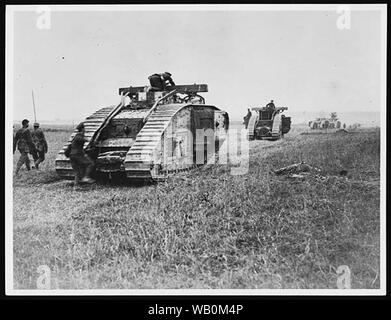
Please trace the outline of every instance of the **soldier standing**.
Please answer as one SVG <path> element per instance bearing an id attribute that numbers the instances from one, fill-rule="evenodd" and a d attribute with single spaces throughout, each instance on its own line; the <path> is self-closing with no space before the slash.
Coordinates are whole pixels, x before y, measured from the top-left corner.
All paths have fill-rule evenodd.
<path id="1" fill-rule="evenodd" d="M 18 149 L 21 155 L 17 163 L 15 174 L 16 176 L 21 168 L 25 163 L 27 170 L 30 170 L 30 164 L 29 153 L 35 154 L 36 150 L 35 146 L 32 140 L 31 134 L 29 128 L 28 130 L 29 122 L 26 118 L 22 122 L 22 128 L 17 131 L 14 137 L 13 142 L 13 153 Z"/>
<path id="2" fill-rule="evenodd" d="M 45 157 L 45 153 L 46 154 L 48 150 L 48 146 L 43 131 L 39 127 L 39 123 L 34 123 L 34 130 L 32 133 L 32 139 L 37 151 L 37 152 L 33 154 L 34 162 L 36 170 L 37 169 L 39 169 L 39 164 L 44 161 Z"/>
<path id="3" fill-rule="evenodd" d="M 250 108 L 248 108 L 248 110 L 247 115 L 243 118 L 245 127 L 247 129 L 249 121 L 252 115 Z"/>
<path id="4" fill-rule="evenodd" d="M 75 173 L 75 185 L 77 185 L 81 182 L 92 183 L 96 182 L 90 177 L 90 175 L 93 169 L 94 164 L 92 160 L 87 156 L 84 150 L 84 143 L 87 141 L 84 136 L 85 130 L 84 123 L 80 123 L 76 128 L 78 131 L 71 143 L 70 159 L 71 165 Z"/>

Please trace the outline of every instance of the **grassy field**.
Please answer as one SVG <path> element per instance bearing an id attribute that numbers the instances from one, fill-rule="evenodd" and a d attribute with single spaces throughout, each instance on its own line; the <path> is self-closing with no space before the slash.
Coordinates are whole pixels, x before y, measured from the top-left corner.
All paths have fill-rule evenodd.
<path id="1" fill-rule="evenodd" d="M 226 167 L 206 167 L 180 174 L 162 183 L 146 185 L 115 183 L 100 183 L 74 191 L 72 182 L 60 180 L 54 170 L 54 161 L 57 152 L 70 135 L 69 131 L 54 130 L 47 133 L 49 152 L 40 171 L 22 171 L 19 177 L 14 178 L 14 289 L 36 288 L 37 268 L 41 264 L 51 267 L 51 287 L 62 289 L 117 288 L 336 288 L 338 265 L 348 265 L 352 275 L 352 288 L 379 288 L 379 268 L 380 134 L 378 130 L 365 130 L 352 134 L 313 136 L 298 135 L 300 128 L 294 128 L 284 139 L 276 142 L 254 141 L 250 143 L 250 168 L 247 174 L 234 177 Z M 311 174 L 302 182 L 271 174 L 270 170 L 294 163 L 304 161 L 323 170 L 319 175 Z M 338 175 L 341 170 L 347 170 L 347 176 Z M 20 154 L 15 153 L 14 166 Z"/>

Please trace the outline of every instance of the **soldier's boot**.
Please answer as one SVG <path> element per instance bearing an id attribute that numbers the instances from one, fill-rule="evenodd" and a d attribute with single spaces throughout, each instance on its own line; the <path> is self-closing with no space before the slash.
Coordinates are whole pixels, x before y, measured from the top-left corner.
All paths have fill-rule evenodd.
<path id="1" fill-rule="evenodd" d="M 26 160 L 25 159 L 23 155 L 24 154 L 22 154 L 19 159 L 16 166 L 15 175 L 16 176 L 18 175 L 21 168 L 25 163 Z"/>
<path id="2" fill-rule="evenodd" d="M 85 183 L 89 183 L 90 184 L 95 183 L 95 180 L 90 177 L 90 174 L 92 170 L 88 168 L 87 167 L 85 175 L 82 179 L 81 182 Z M 92 166 L 91 167 L 92 169 Z"/>
<path id="3" fill-rule="evenodd" d="M 75 175 L 74 182 L 74 188 L 76 188 L 80 186 L 80 176 L 77 172 Z"/>
<path id="4" fill-rule="evenodd" d="M 21 165 L 19 165 L 19 162 L 16 167 L 16 169 L 14 175 L 17 176 L 19 175 L 19 170 L 20 172 Z"/>
<path id="5" fill-rule="evenodd" d="M 96 181 L 90 177 L 90 175 L 93 169 L 93 165 L 88 165 L 85 172 L 85 176 L 82 178 L 81 182 L 86 183 L 93 183 Z"/>
<path id="6" fill-rule="evenodd" d="M 95 180 L 89 177 L 83 177 L 81 181 L 81 182 L 85 183 L 89 183 L 90 184 L 95 183 Z"/>
<path id="7" fill-rule="evenodd" d="M 25 160 L 25 164 L 28 171 L 32 170 L 31 169 L 30 164 L 30 160 L 27 154 L 26 153 Z"/>
<path id="8" fill-rule="evenodd" d="M 39 164 L 42 162 L 41 159 L 37 159 L 34 163 L 36 171 L 37 170 L 39 170 Z"/>

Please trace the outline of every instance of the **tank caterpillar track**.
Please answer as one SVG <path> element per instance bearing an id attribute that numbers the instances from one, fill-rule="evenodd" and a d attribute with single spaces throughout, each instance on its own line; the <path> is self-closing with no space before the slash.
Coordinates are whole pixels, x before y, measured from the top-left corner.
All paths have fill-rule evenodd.
<path id="1" fill-rule="evenodd" d="M 248 140 L 254 140 L 255 127 L 257 123 L 258 119 L 259 118 L 257 114 L 253 114 L 250 119 L 248 125 L 248 131 L 247 136 Z"/>
<path id="2" fill-rule="evenodd" d="M 280 139 L 281 135 L 281 131 L 282 119 L 280 114 L 277 114 L 274 118 L 270 137 L 264 137 L 261 139 L 268 140 L 276 140 Z"/>
<path id="3" fill-rule="evenodd" d="M 115 106 L 111 106 L 102 108 L 90 116 L 86 118 L 84 122 L 85 128 L 85 137 L 88 141 L 84 146 L 84 150 L 88 147 L 91 140 L 95 133 L 102 125 L 105 120 L 111 113 L 115 108 Z M 65 156 L 64 152 L 68 146 L 72 141 L 77 132 L 76 128 L 70 138 L 59 152 L 57 157 L 55 161 L 55 165 L 56 171 L 58 175 L 64 178 L 70 179 L 74 178 L 74 172 L 71 166 L 70 159 Z"/>
<path id="4" fill-rule="evenodd" d="M 160 106 L 149 118 L 141 130 L 138 134 L 134 143 L 126 155 L 124 163 L 126 175 L 128 178 L 141 179 L 160 179 L 164 178 L 164 174 L 158 171 L 159 166 L 153 162 L 156 156 L 155 151 L 161 141 L 162 136 L 175 114 L 185 106 L 182 104 L 170 104 L 168 105 Z"/>

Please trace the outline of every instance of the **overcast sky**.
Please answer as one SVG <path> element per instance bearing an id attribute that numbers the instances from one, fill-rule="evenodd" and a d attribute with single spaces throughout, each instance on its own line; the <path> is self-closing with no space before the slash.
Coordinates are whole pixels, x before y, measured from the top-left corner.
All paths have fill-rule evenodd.
<path id="1" fill-rule="evenodd" d="M 204 95 L 208 103 L 228 111 L 232 119 L 242 119 L 248 107 L 263 106 L 272 98 L 278 106 L 285 106 L 295 113 L 305 111 L 380 111 L 381 52 L 380 11 L 351 12 L 351 30 L 339 30 L 336 23 L 339 15 L 336 11 L 119 11 L 51 12 L 50 30 L 37 29 L 37 18 L 41 15 L 34 11 L 14 13 L 14 119 L 33 118 L 31 90 L 34 90 L 38 120 L 71 119 L 83 119 L 98 108 L 119 103 L 118 88 L 131 85 L 136 86 L 148 84 L 148 76 L 156 72 L 170 71 L 176 84 L 207 83 L 210 92 Z"/>

